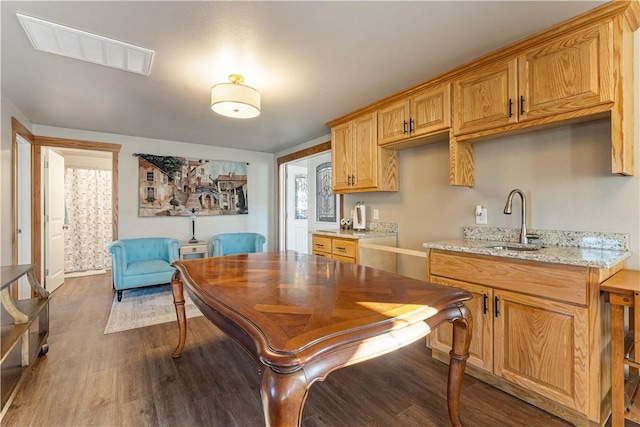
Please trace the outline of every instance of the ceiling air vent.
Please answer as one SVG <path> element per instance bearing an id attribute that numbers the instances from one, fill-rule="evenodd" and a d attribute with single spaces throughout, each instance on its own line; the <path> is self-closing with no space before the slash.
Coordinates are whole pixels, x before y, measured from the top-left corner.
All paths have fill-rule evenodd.
<path id="1" fill-rule="evenodd" d="M 47 52 L 140 74 L 149 75 L 151 67 L 154 51 L 119 41 L 36 18 L 17 13 L 16 14 L 27 34 L 29 39 L 36 50 Z"/>

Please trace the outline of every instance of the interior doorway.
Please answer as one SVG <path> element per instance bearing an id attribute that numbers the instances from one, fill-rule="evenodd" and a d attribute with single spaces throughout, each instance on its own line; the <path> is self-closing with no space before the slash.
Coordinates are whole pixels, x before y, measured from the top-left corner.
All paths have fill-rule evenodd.
<path id="1" fill-rule="evenodd" d="M 13 145 L 12 150 L 13 187 L 13 263 L 32 263 L 36 265 L 35 270 L 36 277 L 45 288 L 49 289 L 45 274 L 46 269 L 45 258 L 45 200 L 44 163 L 43 154 L 49 147 L 63 150 L 76 150 L 82 153 L 98 152 L 106 157 L 112 172 L 110 189 L 111 193 L 111 204 L 110 240 L 116 240 L 118 236 L 118 154 L 122 145 L 117 144 L 75 140 L 60 138 L 35 136 L 14 118 L 12 118 Z M 15 297 L 21 298 L 26 297 L 16 290 Z M 28 174 L 28 180 L 24 174 Z M 25 237 L 28 232 L 29 237 Z"/>

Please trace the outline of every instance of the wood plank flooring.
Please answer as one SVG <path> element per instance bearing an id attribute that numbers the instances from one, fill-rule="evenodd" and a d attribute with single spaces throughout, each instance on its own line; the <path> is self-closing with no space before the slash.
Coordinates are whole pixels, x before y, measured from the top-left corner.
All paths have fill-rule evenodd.
<path id="1" fill-rule="evenodd" d="M 49 353 L 37 360 L 2 421 L 2 426 L 264 426 L 260 394 L 260 380 L 254 361 L 203 317 L 188 320 L 187 342 L 182 358 L 175 360 L 169 355 L 177 342 L 177 328 L 174 322 L 106 335 L 103 334 L 114 295 L 108 274 L 66 279 L 65 284 L 53 293 L 51 303 Z M 303 414 L 303 427 L 346 426 L 448 426 L 446 399 L 447 366 L 430 358 L 422 340 L 392 354 L 332 373 L 325 381 L 314 384 L 310 390 Z M 469 426 L 568 426 L 561 420 L 468 376 L 465 380 L 461 403 L 463 420 Z"/>

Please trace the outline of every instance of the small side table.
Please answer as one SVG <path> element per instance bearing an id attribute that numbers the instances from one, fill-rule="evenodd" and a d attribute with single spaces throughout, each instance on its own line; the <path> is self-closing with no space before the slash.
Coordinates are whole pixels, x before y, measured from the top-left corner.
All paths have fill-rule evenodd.
<path id="1" fill-rule="evenodd" d="M 610 303 L 611 321 L 611 393 L 612 399 L 611 406 L 612 410 L 611 427 L 624 427 L 626 418 L 635 422 L 640 422 L 640 405 L 632 405 L 637 393 L 640 380 L 640 334 L 633 330 L 640 327 L 640 271 L 626 270 L 621 270 L 600 285 L 600 290 L 607 293 L 606 300 Z M 624 324 L 624 316 L 625 306 L 629 313 L 629 332 L 625 337 Z M 625 383 L 625 365 L 629 366 L 629 376 Z"/>
<path id="2" fill-rule="evenodd" d="M 182 242 L 179 251 L 180 259 L 184 259 L 193 258 L 192 254 L 201 258 L 206 258 L 208 255 L 208 246 L 207 242 L 203 241 L 199 241 L 196 243 Z"/>

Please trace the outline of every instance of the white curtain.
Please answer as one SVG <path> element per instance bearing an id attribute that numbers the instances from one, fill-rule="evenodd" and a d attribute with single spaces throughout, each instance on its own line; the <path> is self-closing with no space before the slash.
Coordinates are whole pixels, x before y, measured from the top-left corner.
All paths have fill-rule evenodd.
<path id="1" fill-rule="evenodd" d="M 65 232 L 65 272 L 74 272 L 107 269 L 111 268 L 111 258 L 107 248 L 112 239 L 112 207 L 111 203 L 112 181 L 112 173 L 108 170 L 87 169 L 67 167 L 65 171 L 65 223 L 68 227 Z"/>

